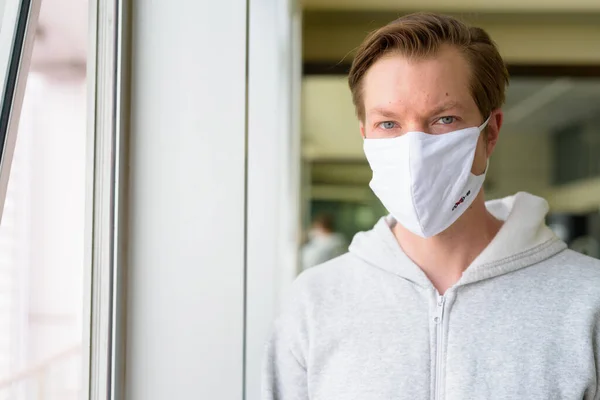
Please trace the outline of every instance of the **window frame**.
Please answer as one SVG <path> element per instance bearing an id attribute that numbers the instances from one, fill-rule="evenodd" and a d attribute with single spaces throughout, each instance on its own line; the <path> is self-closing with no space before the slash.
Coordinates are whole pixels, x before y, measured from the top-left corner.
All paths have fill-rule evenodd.
<path id="1" fill-rule="evenodd" d="M 131 2 L 127 0 L 89 0 L 89 44 L 87 70 L 88 88 L 88 108 L 86 192 L 86 236 L 84 297 L 84 332 L 83 343 L 88 345 L 83 357 L 84 378 L 83 391 L 86 399 L 93 400 L 119 399 L 124 398 L 124 373 L 125 303 L 123 293 L 125 258 L 125 212 L 127 179 L 125 166 L 128 158 L 127 144 L 129 93 L 128 86 L 129 56 L 129 13 Z"/>

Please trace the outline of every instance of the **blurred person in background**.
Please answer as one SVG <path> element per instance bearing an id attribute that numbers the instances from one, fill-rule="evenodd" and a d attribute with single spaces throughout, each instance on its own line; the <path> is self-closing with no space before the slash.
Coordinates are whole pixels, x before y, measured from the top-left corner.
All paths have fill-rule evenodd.
<path id="1" fill-rule="evenodd" d="M 323 263 L 344 254 L 347 250 L 347 244 L 345 238 L 340 234 L 335 232 L 334 217 L 328 214 L 320 214 L 313 221 L 310 229 L 308 233 L 308 239 L 301 251 L 301 260 L 303 270 Z"/>
<path id="2" fill-rule="evenodd" d="M 524 192 L 486 204 L 482 187 L 501 128 L 508 72 L 496 46 L 484 29 L 469 26 L 452 17 L 433 14 L 414 14 L 402 17 L 371 34 L 358 49 L 348 78 L 364 142 L 364 151 L 374 174 L 370 186 L 390 213 L 370 231 L 356 234 L 347 254 L 301 275 L 294 284 L 290 302 L 279 319 L 268 348 L 263 385 L 263 400 L 350 399 L 370 400 L 391 399 L 525 399 L 600 400 L 600 261 L 574 252 L 544 224 L 549 204 L 543 199 Z"/>

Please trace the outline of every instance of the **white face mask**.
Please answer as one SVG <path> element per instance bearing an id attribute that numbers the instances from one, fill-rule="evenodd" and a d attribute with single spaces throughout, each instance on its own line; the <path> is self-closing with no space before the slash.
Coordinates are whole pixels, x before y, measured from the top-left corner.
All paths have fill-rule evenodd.
<path id="1" fill-rule="evenodd" d="M 386 139 L 364 139 L 364 150 L 374 175 L 369 186 L 394 218 L 405 228 L 422 237 L 431 237 L 447 229 L 467 210 L 481 189 L 487 171 L 478 176 L 472 175 L 471 170 L 480 133 L 488 123 L 489 118 L 479 127 L 474 127 L 437 135 L 420 132 L 409 132 L 398 137 Z"/>

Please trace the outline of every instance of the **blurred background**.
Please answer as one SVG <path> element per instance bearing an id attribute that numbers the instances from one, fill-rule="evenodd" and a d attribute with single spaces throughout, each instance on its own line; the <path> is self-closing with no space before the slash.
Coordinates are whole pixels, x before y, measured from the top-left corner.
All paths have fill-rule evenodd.
<path id="1" fill-rule="evenodd" d="M 367 33 L 410 11 L 434 11 L 456 15 L 487 30 L 498 45 L 512 75 L 505 108 L 506 118 L 497 150 L 492 158 L 485 188 L 490 199 L 525 191 L 545 197 L 552 206 L 548 223 L 573 249 L 600 258 L 600 100 L 600 3 L 596 0 L 549 1 L 487 0 L 404 0 L 305 0 L 302 5 L 303 17 L 301 145 L 301 206 L 303 243 L 299 243 L 302 261 L 320 250 L 307 244 L 316 236 L 333 236 L 325 258 L 342 253 L 355 232 L 371 228 L 386 211 L 368 188 L 371 173 L 363 154 L 362 144 L 346 78 L 354 51 Z M 81 347 L 84 293 L 90 289 L 83 287 L 86 186 L 86 100 L 89 95 L 86 80 L 88 3 L 84 0 L 43 0 L 31 71 L 28 82 L 4 215 L 0 229 L 0 399 L 81 399 Z"/>

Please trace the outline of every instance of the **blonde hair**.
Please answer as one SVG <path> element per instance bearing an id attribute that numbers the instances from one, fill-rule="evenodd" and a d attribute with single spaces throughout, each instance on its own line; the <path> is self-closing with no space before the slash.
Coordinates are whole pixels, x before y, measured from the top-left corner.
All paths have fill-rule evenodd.
<path id="1" fill-rule="evenodd" d="M 391 53 L 397 53 L 412 58 L 425 58 L 434 56 L 442 45 L 449 45 L 459 49 L 471 67 L 471 81 L 470 88 L 473 98 L 483 117 L 487 117 L 493 110 L 501 107 L 505 100 L 505 89 L 509 82 L 509 74 L 496 45 L 483 29 L 469 26 L 455 18 L 449 16 L 426 13 L 416 13 L 404 16 L 371 33 L 360 46 L 353 61 L 348 80 L 356 113 L 359 119 L 364 121 L 365 113 L 362 91 L 362 80 L 369 68 L 382 57 Z"/>

